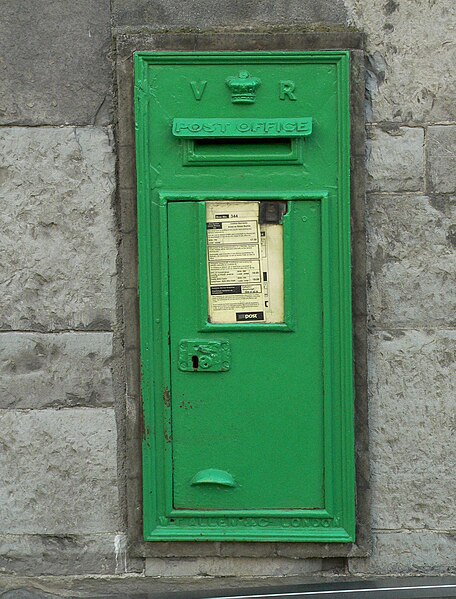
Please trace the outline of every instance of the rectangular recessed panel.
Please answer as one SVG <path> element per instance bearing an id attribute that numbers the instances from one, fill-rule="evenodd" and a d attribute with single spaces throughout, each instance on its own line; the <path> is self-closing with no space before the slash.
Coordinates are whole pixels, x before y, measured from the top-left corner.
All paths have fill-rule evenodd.
<path id="1" fill-rule="evenodd" d="M 268 139 L 254 138 L 241 139 L 237 138 L 212 138 L 204 139 L 184 140 L 184 164 L 191 166 L 201 165 L 212 166 L 228 165 L 232 166 L 241 165 L 247 163 L 252 165 L 302 163 L 303 153 L 303 140 L 298 138 L 272 138 Z"/>
<path id="2" fill-rule="evenodd" d="M 300 509 L 324 507 L 323 426 L 322 317 L 321 205 L 318 201 L 294 202 L 280 226 L 289 237 L 297 272 L 306 272 L 294 280 L 290 292 L 296 295 L 296 331 L 291 334 L 271 331 L 266 339 L 263 332 L 224 331 L 211 333 L 211 339 L 229 342 L 231 353 L 231 369 L 225 372 L 199 372 L 172 368 L 171 382 L 173 453 L 173 504 L 176 509 Z M 176 202 L 168 204 L 170 301 L 171 334 L 171 355 L 178 353 L 181 340 L 197 332 L 198 316 L 189 307 L 206 281 L 192 277 L 184 266 L 189 262 L 198 264 L 200 247 L 195 241 L 204 229 L 198 221 L 224 214 L 230 204 L 225 202 L 206 202 L 205 211 L 200 211 L 197 202 Z M 232 220 L 243 224 L 244 240 L 250 244 L 259 233 L 259 202 L 239 202 L 238 211 L 246 220 Z M 212 480 L 195 485 L 191 482 L 198 472 L 210 469 L 228 472 L 235 482 L 230 487 Z M 234 230 L 231 241 L 239 241 Z"/>

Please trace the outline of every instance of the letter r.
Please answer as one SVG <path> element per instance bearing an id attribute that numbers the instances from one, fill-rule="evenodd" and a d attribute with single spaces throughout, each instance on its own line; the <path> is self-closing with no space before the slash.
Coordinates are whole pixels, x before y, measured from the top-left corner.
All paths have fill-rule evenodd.
<path id="1" fill-rule="evenodd" d="M 281 80 L 279 83 L 280 92 L 279 96 L 280 100 L 285 100 L 285 97 L 288 97 L 289 100 L 295 101 L 297 98 L 293 92 L 295 89 L 295 83 L 291 80 Z"/>

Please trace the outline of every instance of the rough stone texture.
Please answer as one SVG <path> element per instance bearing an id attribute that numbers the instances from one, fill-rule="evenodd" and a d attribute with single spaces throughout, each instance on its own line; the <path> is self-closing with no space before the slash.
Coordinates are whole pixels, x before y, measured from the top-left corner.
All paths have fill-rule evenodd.
<path id="1" fill-rule="evenodd" d="M 136 190 L 122 190 L 122 200 L 120 208 L 120 224 L 122 235 L 129 235 L 127 234 L 137 235 L 137 215 L 136 194 Z"/>
<path id="2" fill-rule="evenodd" d="M 382 331 L 371 337 L 370 370 L 370 436 L 372 511 L 372 526 L 377 529 L 421 529 L 450 530 L 455 528 L 454 498 L 456 494 L 456 480 L 453 467 L 456 462 L 456 445 L 454 439 L 456 428 L 456 380 L 454 373 L 456 358 L 456 331 Z"/>
<path id="3" fill-rule="evenodd" d="M 377 327 L 448 327 L 455 323 L 456 305 L 455 281 L 456 277 L 456 244 L 452 233 L 456 204 L 440 203 L 423 196 L 371 196 L 368 206 L 368 242 L 370 285 L 368 297 L 370 320 Z"/>
<path id="4" fill-rule="evenodd" d="M 30 534 L 65 535 L 115 532 L 118 527 L 118 497 L 116 473 L 116 427 L 113 410 L 105 408 L 92 409 L 71 408 L 63 410 L 0 411 L 0 478 L 3 482 L 0 491 L 0 504 L 2 508 L 2 517 L 0 521 L 0 534 Z"/>
<path id="5" fill-rule="evenodd" d="M 96 330 L 108 330 L 115 317 L 115 291 L 116 253 L 111 202 L 114 185 L 114 160 L 111 131 L 100 128 L 13 128 L 0 129 L 0 200 L 2 207 L 2 221 L 0 227 L 0 250 L 2 257 L 0 264 L 0 328 L 7 329 L 56 330 L 84 328 Z"/>
<path id="6" fill-rule="evenodd" d="M 456 115 L 456 73 L 453 67 L 455 59 L 454 41 L 456 34 L 456 4 L 451 0 L 421 0 L 345 0 L 351 23 L 366 32 L 369 74 L 368 90 L 373 102 L 372 111 L 368 116 L 375 121 L 419 122 L 456 120 Z"/>
<path id="7" fill-rule="evenodd" d="M 146 26 L 159 29 L 188 27 L 199 29 L 215 26 L 257 27 L 263 25 L 276 24 L 296 24 L 333 23 L 342 24 L 346 23 L 347 13 L 343 0 L 335 0 L 331 2 L 315 2 L 311 0 L 295 0 L 275 2 L 271 0 L 253 0 L 249 2 L 242 0 L 231 0 L 230 2 L 205 0 L 198 0 L 191 3 L 180 2 L 176 0 L 158 0 L 154 3 L 147 0 L 113 0 L 113 15 L 115 25 L 119 26 L 142 27 Z"/>
<path id="8" fill-rule="evenodd" d="M 441 193 L 452 193 L 456 192 L 456 170 L 455 166 L 456 158 L 456 126 L 432 126 L 427 129 L 429 182 L 431 188 L 434 192 Z"/>
<path id="9" fill-rule="evenodd" d="M 2 58 L 0 62 L 0 124 L 40 125 L 45 124 L 97 124 L 102 125 L 111 122 L 111 68 L 109 60 L 110 34 L 109 0 L 48 0 L 37 2 L 20 0 L 3 2 L 0 24 L 0 38 L 2 42 Z"/>
<path id="10" fill-rule="evenodd" d="M 456 573 L 456 537 L 450 533 L 438 533 L 431 531 L 422 530 L 418 531 L 387 532 L 381 531 L 376 532 L 372 556 L 369 560 L 359 559 L 349 559 L 349 570 L 351 574 L 409 575 L 443 575 Z"/>
<path id="11" fill-rule="evenodd" d="M 250 33 L 248 28 L 322 23 L 337 32 L 348 19 L 367 33 L 367 116 L 378 124 L 370 130 L 369 188 L 376 193 L 369 201 L 370 293 L 370 418 L 374 543 L 372 559 L 349 561 L 354 574 L 455 574 L 455 537 L 451 510 L 454 494 L 454 391 L 451 366 L 454 355 L 456 225 L 450 220 L 455 208 L 446 194 L 455 192 L 454 155 L 456 107 L 455 38 L 456 6 L 451 0 L 373 0 L 216 2 L 179 3 L 174 0 L 112 0 L 116 31 L 222 26 L 243 29 L 243 41 L 250 50 L 265 49 L 271 33 Z M 114 165 L 110 131 L 102 128 L 56 129 L 0 129 L 0 197 L 3 201 L 0 229 L 0 328 L 24 330 L 0 335 L 5 361 L 0 362 L 0 397 L 4 407 L 43 408 L 32 412 L 0 410 L 0 479 L 7 481 L 0 493 L 0 569 L 24 575 L 125 573 L 125 538 L 120 525 L 118 497 L 123 471 L 116 481 L 116 457 L 122 469 L 124 445 L 116 447 L 114 413 L 108 409 L 81 409 L 73 406 L 110 404 L 109 365 L 110 333 L 29 334 L 25 332 L 76 329 L 109 330 L 115 327 L 115 244 L 111 206 L 114 183 Z M 0 65 L 0 124 L 107 124 L 110 118 L 109 21 L 107 0 L 28 2 L 21 0 L 6 7 L 2 14 L 4 58 Z M 163 544 L 147 565 L 147 574 L 166 578 L 196 574 L 267 576 L 313 575 L 331 567 L 339 573 L 338 560 L 300 560 L 292 544 L 276 545 L 274 558 L 257 558 L 253 546 L 207 544 L 205 558 L 178 559 L 172 544 Z M 136 281 L 128 259 L 134 252 L 135 212 L 124 207 L 134 200 L 133 126 L 122 118 L 117 131 L 121 157 L 118 179 L 125 199 L 118 214 L 122 232 L 127 233 L 121 246 L 126 274 L 117 315 L 137 313 Z M 134 420 L 138 412 L 137 330 L 131 326 L 117 346 L 127 348 L 127 432 L 137 447 L 140 442 Z M 118 71 L 130 84 L 119 88 L 119 110 L 132 119 L 131 75 L 128 57 L 122 56 Z M 192 33 L 174 35 L 165 49 L 201 49 L 204 42 Z M 214 34 L 210 50 L 229 50 L 229 35 Z M 123 440 L 123 396 L 118 403 L 119 435 Z M 139 459 L 127 470 L 130 477 L 140 478 Z M 423 135 L 426 126 L 427 178 L 425 191 Z M 359 247 L 362 228 L 355 228 L 354 248 Z M 362 142 L 352 146 L 357 157 L 365 149 Z M 155 34 L 153 48 L 160 47 L 164 38 Z M 298 33 L 293 43 L 300 47 L 302 39 Z M 407 193 L 427 191 L 429 197 Z"/>
<path id="12" fill-rule="evenodd" d="M 113 405 L 113 394 L 110 365 L 112 360 L 112 333 L 63 333 L 59 334 L 13 333 L 3 332 L 0 336 L 0 408 L 33 408 L 86 406 L 92 407 Z"/>
<path id="13" fill-rule="evenodd" d="M 424 152 L 424 129 L 418 128 L 395 127 L 385 131 L 379 128 L 373 128 L 369 130 L 369 138 L 367 142 L 367 185 L 369 190 L 385 192 L 404 191 L 417 191 L 424 190 L 425 159 Z"/>
<path id="14" fill-rule="evenodd" d="M 305 575 L 289 577 L 278 576 L 258 577 L 228 577 L 223 579 L 211 577 L 183 577 L 173 578 L 169 577 L 155 578 L 133 575 L 126 577 L 105 577 L 101 576 L 79 577 L 49 576 L 38 578 L 12 576 L 6 574 L 0 577 L 0 590 L 6 593 L 0 595 L 1 599 L 47 599 L 51 597 L 65 597 L 69 599 L 81 598 L 92 599 L 155 599 L 196 599 L 208 594 L 217 595 L 244 595 L 255 596 L 266 593 L 279 593 L 283 594 L 291 588 L 304 591 L 316 590 L 316 586 L 308 586 L 318 584 L 318 589 L 336 589 L 349 588 L 352 578 L 336 576 L 331 572 L 326 575 Z M 422 584 L 422 580 L 408 580 L 402 581 L 394 581 L 394 585 Z M 441 580 L 425 579 L 424 583 L 435 584 Z"/>
<path id="15" fill-rule="evenodd" d="M 120 574 L 131 570 L 124 554 L 120 554 L 117 550 L 117 535 L 104 533 L 96 535 L 4 535 L 0 535 L 0 571 L 3 575 L 7 573 L 28 576 L 40 576 L 44 575 L 57 576 L 100 574 Z"/>
<path id="16" fill-rule="evenodd" d="M 216 576 L 220 577 L 231 576 L 241 577 L 246 576 L 290 576 L 307 575 L 321 572 L 323 568 L 323 559 L 312 559 L 300 560 L 277 557 L 272 559 L 242 557 L 234 557 L 212 558 L 182 558 L 176 559 L 146 558 L 145 576 L 164 577 Z"/>

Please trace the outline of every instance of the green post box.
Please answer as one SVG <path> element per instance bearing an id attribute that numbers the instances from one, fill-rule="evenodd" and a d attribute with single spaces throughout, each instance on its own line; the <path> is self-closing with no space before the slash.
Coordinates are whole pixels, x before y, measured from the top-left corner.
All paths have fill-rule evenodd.
<path id="1" fill-rule="evenodd" d="M 151 541 L 187 540 L 353 542 L 355 529 L 350 254 L 349 165 L 349 56 L 348 52 L 268 53 L 220 53 L 137 53 L 135 59 L 140 299 L 144 420 L 143 461 L 144 538 Z"/>

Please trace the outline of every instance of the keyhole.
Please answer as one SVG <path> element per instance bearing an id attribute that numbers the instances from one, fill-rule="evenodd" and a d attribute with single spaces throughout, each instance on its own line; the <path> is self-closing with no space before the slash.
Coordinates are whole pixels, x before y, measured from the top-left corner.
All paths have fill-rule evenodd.
<path id="1" fill-rule="evenodd" d="M 198 370 L 199 366 L 199 358 L 197 355 L 193 355 L 191 359 L 192 359 L 192 365 L 194 370 Z"/>

